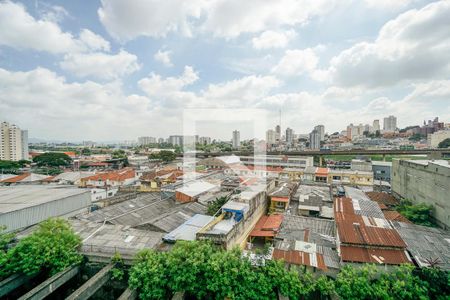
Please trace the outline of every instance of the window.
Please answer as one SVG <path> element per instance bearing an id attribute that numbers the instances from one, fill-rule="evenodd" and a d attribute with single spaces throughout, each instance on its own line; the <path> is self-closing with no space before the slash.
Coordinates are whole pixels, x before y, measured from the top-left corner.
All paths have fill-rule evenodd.
<path id="1" fill-rule="evenodd" d="M 285 206 L 284 202 L 276 202 L 275 206 L 278 208 L 284 208 Z"/>

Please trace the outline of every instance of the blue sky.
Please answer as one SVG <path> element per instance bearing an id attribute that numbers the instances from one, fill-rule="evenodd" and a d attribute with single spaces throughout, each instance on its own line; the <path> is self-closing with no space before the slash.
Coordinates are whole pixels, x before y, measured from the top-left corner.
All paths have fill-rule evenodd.
<path id="1" fill-rule="evenodd" d="M 399 126 L 414 125 L 438 115 L 448 123 L 450 116 L 450 1 L 376 0 L 282 0 L 278 1 L 250 0 L 244 2 L 235 0 L 152 1 L 136 0 L 131 1 L 112 0 L 108 1 L 0 1 L 0 118 L 28 129 L 32 137 L 65 140 L 130 140 L 142 135 L 161 137 L 183 133 L 183 114 L 188 109 L 222 109 L 228 120 L 214 126 L 206 115 L 198 115 L 198 129 L 198 134 L 230 140 L 232 130 L 241 129 L 243 139 L 253 135 L 245 123 L 255 118 L 254 109 L 266 112 L 265 126 L 273 127 L 278 119 L 278 111 L 282 110 L 282 127 L 290 126 L 297 133 L 309 133 L 316 124 L 324 124 L 328 133 L 343 130 L 350 123 L 368 123 L 391 114 L 398 116 Z M 232 110 L 248 109 L 248 120 L 239 113 Z"/>

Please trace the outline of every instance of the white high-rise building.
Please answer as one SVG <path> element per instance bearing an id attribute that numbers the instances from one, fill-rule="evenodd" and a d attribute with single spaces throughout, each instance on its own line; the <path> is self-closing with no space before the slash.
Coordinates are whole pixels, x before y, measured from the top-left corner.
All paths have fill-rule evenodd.
<path id="1" fill-rule="evenodd" d="M 276 143 L 276 132 L 272 129 L 270 129 L 266 131 L 266 140 L 267 144 L 272 145 Z"/>
<path id="2" fill-rule="evenodd" d="M 11 125 L 6 122 L 2 122 L 0 126 L 0 160 L 6 160 L 17 161 L 25 159 L 25 160 L 29 160 L 28 145 L 28 131 L 22 130 L 16 125 Z"/>
<path id="3" fill-rule="evenodd" d="M 281 127 L 280 125 L 276 125 L 275 130 L 275 135 L 276 133 L 275 137 L 277 141 L 281 141 Z"/>
<path id="4" fill-rule="evenodd" d="M 315 129 L 320 135 L 320 141 L 324 141 L 325 139 L 325 129 L 324 125 L 318 125 L 314 127 L 314 131 Z"/>
<path id="5" fill-rule="evenodd" d="M 377 119 L 373 121 L 373 131 L 375 132 L 380 130 L 380 121 Z"/>
<path id="6" fill-rule="evenodd" d="M 199 137 L 199 143 L 205 145 L 207 145 L 211 144 L 211 137 Z"/>
<path id="7" fill-rule="evenodd" d="M 138 137 L 138 144 L 142 146 L 144 145 L 148 145 L 156 143 L 156 139 L 155 137 L 143 136 L 142 137 Z"/>
<path id="8" fill-rule="evenodd" d="M 233 131 L 232 141 L 232 145 L 233 149 L 239 149 L 240 147 L 240 132 L 238 130 L 234 130 L 236 131 Z"/>
<path id="9" fill-rule="evenodd" d="M 289 128 L 286 129 L 286 134 L 285 139 L 286 137 L 286 142 L 288 145 L 292 145 L 293 143 L 293 137 L 294 133 L 293 129 Z"/>
<path id="10" fill-rule="evenodd" d="M 397 119 L 396 117 L 391 115 L 391 116 L 384 118 L 383 130 L 388 132 L 392 132 L 396 131 L 397 127 Z"/>
<path id="11" fill-rule="evenodd" d="M 310 141 L 310 146 L 309 144 L 310 149 L 316 149 L 314 150 L 320 149 L 320 133 L 315 129 L 310 133 L 309 137 Z"/>

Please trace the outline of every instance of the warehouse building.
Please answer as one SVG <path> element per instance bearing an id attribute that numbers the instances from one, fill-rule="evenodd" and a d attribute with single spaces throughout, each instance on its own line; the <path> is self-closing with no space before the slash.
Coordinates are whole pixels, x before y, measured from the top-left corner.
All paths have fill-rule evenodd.
<path id="1" fill-rule="evenodd" d="M 42 185 L 32 186 L 28 185 L 26 186 L 20 186 L 0 187 L 0 226 L 6 226 L 6 232 L 14 231 L 20 229 L 36 224 L 51 217 L 64 217 L 72 215 L 91 205 L 91 198 L 90 191 L 73 187 L 61 186 Z"/>

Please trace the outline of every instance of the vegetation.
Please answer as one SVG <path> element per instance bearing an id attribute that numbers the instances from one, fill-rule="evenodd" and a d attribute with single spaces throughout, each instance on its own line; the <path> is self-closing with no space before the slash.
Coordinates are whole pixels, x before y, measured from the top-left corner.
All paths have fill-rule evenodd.
<path id="1" fill-rule="evenodd" d="M 19 169 L 24 167 L 31 162 L 24 160 L 16 161 L 0 160 L 0 169 L 1 171 L 16 174 L 19 170 Z"/>
<path id="2" fill-rule="evenodd" d="M 42 154 L 33 158 L 33 162 L 35 162 L 36 163 L 38 167 L 66 167 L 71 165 L 72 161 L 72 160 L 68 155 L 64 153 L 54 152 L 49 152 Z"/>
<path id="3" fill-rule="evenodd" d="M 425 138 L 426 138 L 426 136 L 418 133 L 416 133 L 411 136 L 409 138 L 410 141 L 416 141 L 416 142 L 421 140 Z"/>
<path id="4" fill-rule="evenodd" d="M 7 251 L 3 251 L 0 272 L 0 277 L 5 277 L 15 273 L 21 273 L 31 275 L 43 272 L 52 275 L 72 265 L 80 263 L 82 256 L 77 253 L 77 247 L 81 244 L 81 240 L 74 232 L 66 220 L 53 218 L 40 223 L 38 229 L 28 236 L 19 241 L 17 245 Z"/>
<path id="5" fill-rule="evenodd" d="M 121 149 L 113 151 L 111 155 L 112 159 L 127 159 L 127 156 L 125 151 Z"/>
<path id="6" fill-rule="evenodd" d="M 152 159 L 159 159 L 166 163 L 170 162 L 176 159 L 177 155 L 175 152 L 166 150 L 162 150 L 158 153 L 154 153 L 150 154 L 149 158 Z"/>
<path id="7" fill-rule="evenodd" d="M 91 149 L 87 148 L 83 148 L 81 151 L 81 154 L 85 156 L 90 156 L 92 153 Z"/>
<path id="8" fill-rule="evenodd" d="M 125 274 L 124 267 L 124 263 L 122 258 L 119 252 L 116 252 L 112 258 L 111 261 L 114 265 L 114 267 L 111 271 L 112 275 L 112 279 L 116 280 L 120 280 L 119 281 L 123 279 Z"/>
<path id="9" fill-rule="evenodd" d="M 316 289 L 311 273 L 285 270 L 283 262 L 267 261 L 265 267 L 253 267 L 248 259 L 243 259 L 240 250 L 225 251 L 219 250 L 209 243 L 196 241 L 194 242 L 178 242 L 169 253 L 161 253 L 150 250 L 145 250 L 138 254 L 136 264 L 131 268 L 129 283 L 132 288 L 138 289 L 140 299 L 164 299 L 179 291 L 185 291 L 188 295 L 197 299 L 276 299 L 277 290 L 284 295 L 294 299 L 312 294 Z"/>
<path id="10" fill-rule="evenodd" d="M 450 148 L 450 138 L 448 138 L 444 140 L 438 144 L 438 148 Z"/>
<path id="11" fill-rule="evenodd" d="M 411 201 L 407 200 L 402 200 L 399 206 L 397 207 L 397 211 L 409 220 L 414 223 L 420 225 L 434 227 L 434 222 L 432 216 L 432 206 L 422 203 L 414 205 Z"/>
<path id="12" fill-rule="evenodd" d="M 212 216 L 216 214 L 219 209 L 229 200 L 229 197 L 224 196 L 216 198 L 213 202 L 208 203 L 207 208 L 207 214 Z"/>
<path id="13" fill-rule="evenodd" d="M 405 265 L 399 266 L 388 272 L 382 270 L 373 265 L 363 265 L 357 268 L 347 265 L 340 272 L 335 281 L 323 275 L 314 277 L 312 273 L 295 268 L 288 270 L 282 261 L 266 261 L 264 266 L 253 266 L 249 260 L 243 257 L 239 249 L 234 249 L 230 251 L 223 251 L 206 242 L 177 242 L 171 252 L 156 252 L 152 250 L 144 250 L 137 255 L 135 264 L 130 271 L 129 286 L 138 290 L 140 299 L 164 299 L 169 298 L 176 292 L 185 291 L 188 297 L 198 299 L 276 299 L 277 292 L 291 299 L 327 299 L 331 298 L 348 299 L 446 299 L 450 296 L 449 273 L 436 268 L 415 269 L 412 265 Z"/>

